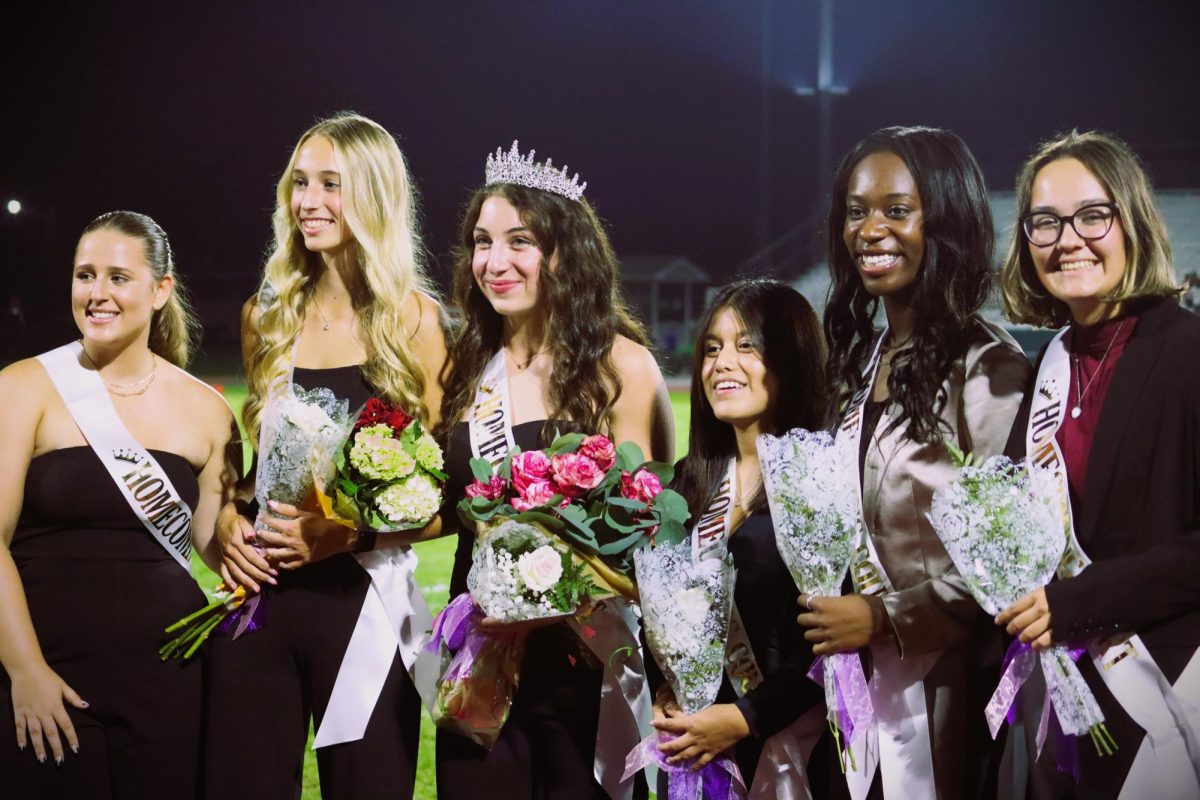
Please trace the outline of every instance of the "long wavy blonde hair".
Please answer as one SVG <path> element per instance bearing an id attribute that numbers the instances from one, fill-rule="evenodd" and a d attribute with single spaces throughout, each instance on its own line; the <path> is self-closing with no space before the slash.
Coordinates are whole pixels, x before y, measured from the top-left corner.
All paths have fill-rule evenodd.
<path id="1" fill-rule="evenodd" d="M 319 255 L 307 250 L 291 208 L 293 171 L 299 151 L 309 139 L 320 135 L 331 143 L 341 176 L 343 216 L 353 239 L 353 257 L 365 280 L 366 296 L 352 299 L 366 338 L 367 360 L 363 368 L 364 378 L 389 401 L 401 405 L 424 423 L 429 415 L 422 403 L 426 377 L 410 346 L 415 331 L 405 329 L 401 306 L 413 290 L 435 295 L 423 267 L 423 250 L 417 230 L 417 204 L 404 157 L 392 136 L 381 125 L 354 113 L 342 113 L 316 123 L 300 139 L 277 186 L 273 249 L 267 259 L 257 301 L 260 312 L 257 343 L 249 354 L 247 368 L 249 395 L 242 414 L 248 435 L 256 441 L 265 398 L 287 378 L 294 345 L 303 323 L 306 307 L 324 267 Z"/>

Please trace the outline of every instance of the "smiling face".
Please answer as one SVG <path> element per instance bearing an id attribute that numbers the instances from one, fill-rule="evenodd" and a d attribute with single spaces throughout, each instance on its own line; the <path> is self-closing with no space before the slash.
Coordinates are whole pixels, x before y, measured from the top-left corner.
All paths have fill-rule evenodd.
<path id="1" fill-rule="evenodd" d="M 903 160 L 892 152 L 878 152 L 865 156 L 853 169 L 848 183 L 843 231 L 843 240 L 867 291 L 875 297 L 902 298 L 909 293 L 919 274 L 924 254 L 923 215 L 921 201 L 915 181 Z"/>
<path id="2" fill-rule="evenodd" d="M 296 156 L 292 174 L 291 211 L 308 250 L 333 255 L 353 238 L 345 223 L 342 211 L 341 176 L 332 143 L 324 136 L 312 136 L 302 144 Z"/>
<path id="3" fill-rule="evenodd" d="M 705 395 L 717 420 L 743 428 L 754 427 L 758 433 L 769 431 L 779 387 L 777 378 L 765 365 L 759 344 L 745 327 L 738 315 L 729 307 L 716 313 L 703 341 L 703 359 L 700 376 Z"/>
<path id="4" fill-rule="evenodd" d="M 531 231 L 522 220 L 516 208 L 504 197 L 490 196 L 483 202 L 474 229 L 472 271 L 476 283 L 497 313 L 506 316 L 529 314 L 537 308 L 539 300 L 539 278 L 543 254 Z"/>
<path id="5" fill-rule="evenodd" d="M 1067 305 L 1074 320 L 1082 324 L 1094 323 L 1119 314 L 1119 304 L 1106 303 L 1104 299 L 1119 285 L 1128 265 L 1123 229 L 1119 213 L 1107 235 L 1090 241 L 1081 238 L 1070 224 L 1064 224 L 1060 240 L 1052 246 L 1037 247 L 1025 241 L 1039 279 L 1049 294 Z M 1033 180 L 1030 204 L 1030 211 L 1045 211 L 1062 216 L 1071 215 L 1084 206 L 1112 202 L 1111 195 L 1097 177 L 1074 157 L 1051 162 L 1038 171 Z"/>
<path id="6" fill-rule="evenodd" d="M 169 298 L 173 283 L 170 274 L 157 281 L 145 257 L 145 246 L 140 240 L 111 229 L 102 228 L 83 235 L 77 247 L 71 292 L 73 317 L 85 341 L 103 347 L 123 347 L 137 339 L 147 340 L 154 312 L 161 309 Z"/>

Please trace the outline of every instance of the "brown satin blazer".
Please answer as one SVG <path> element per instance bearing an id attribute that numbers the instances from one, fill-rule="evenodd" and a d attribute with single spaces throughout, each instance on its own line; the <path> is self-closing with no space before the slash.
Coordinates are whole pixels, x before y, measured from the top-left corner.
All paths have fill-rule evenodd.
<path id="1" fill-rule="evenodd" d="M 902 656 L 919 655 L 965 642 L 982 614 L 927 519 L 934 491 L 948 483 L 956 469 L 945 444 L 921 444 L 907 439 L 907 421 L 889 431 L 900 407 L 892 402 L 884 410 L 867 449 L 861 473 L 865 522 L 884 568 L 896 591 L 881 597 Z M 966 453 L 986 457 L 1003 452 L 1025 393 L 1032 380 L 1032 367 L 1014 340 L 1004 330 L 977 318 L 966 353 L 955 362 L 941 389 L 947 399 L 940 416 L 946 438 Z"/>

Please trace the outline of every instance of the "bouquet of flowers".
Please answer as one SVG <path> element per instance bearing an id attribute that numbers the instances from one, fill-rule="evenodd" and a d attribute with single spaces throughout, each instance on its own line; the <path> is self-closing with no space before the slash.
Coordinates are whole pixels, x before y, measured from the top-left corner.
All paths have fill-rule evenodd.
<path id="1" fill-rule="evenodd" d="M 693 559 L 692 542 L 687 538 L 672 540 L 659 537 L 653 547 L 642 547 L 634 555 L 647 643 L 672 688 L 680 709 L 690 715 L 714 703 L 721 686 L 734 591 L 735 571 L 732 559 L 722 544 L 699 559 Z M 624 780 L 652 763 L 669 772 L 670 797 L 708 797 L 729 797 L 733 782 L 741 783 L 740 773 L 732 760 L 724 755 L 697 772 L 688 765 L 668 764 L 657 744 L 675 737 L 664 732 L 646 737 L 627 756 Z"/>
<path id="2" fill-rule="evenodd" d="M 1004 456 L 994 456 L 981 463 L 949 445 L 960 471 L 954 481 L 935 492 L 928 518 L 972 594 L 984 610 L 994 615 L 1030 592 L 1048 583 L 1061 561 L 1067 542 L 1057 478 L 1051 471 L 1026 461 L 1014 463 Z M 993 737 L 1007 714 L 1012 719 L 1017 691 L 1033 669 L 1035 657 L 1040 660 L 1049 699 L 1063 733 L 1074 737 L 1088 732 L 1099 754 L 1112 754 L 1115 744 L 1104 723 L 1104 715 L 1074 662 L 1078 654 L 1059 644 L 1037 654 L 1018 640 L 1010 647 L 1001 681 L 986 710 Z"/>
<path id="3" fill-rule="evenodd" d="M 452 631 L 455 635 L 435 636 L 430 648 L 441 650 L 446 668 L 440 681 L 438 707 L 446 710 L 439 723 L 490 746 L 507 716 L 525 640 L 520 634 L 484 632 L 473 620 L 484 615 L 508 622 L 574 614 L 593 599 L 616 595 L 636 600 L 637 593 L 631 578 L 633 550 L 654 535 L 682 537 L 688 510 L 681 496 L 661 487 L 672 479 L 672 466 L 643 460 L 642 450 L 630 442 L 615 446 L 606 436 L 560 435 L 546 450 L 514 451 L 495 468 L 482 458 L 470 461 L 475 479 L 457 508 L 461 517 L 478 531 L 468 582 L 470 593 L 458 596 L 435 622 L 435 629 Z"/>
<path id="4" fill-rule="evenodd" d="M 442 502 L 442 487 L 446 480 L 442 450 L 430 434 L 404 410 L 372 397 L 360 413 L 351 434 L 342 446 L 335 459 L 336 475 L 331 496 L 322 488 L 319 499 L 326 516 L 354 528 L 365 528 L 376 531 L 395 531 L 422 527 L 436 515 Z"/>
<path id="5" fill-rule="evenodd" d="M 541 527 L 513 519 L 505 519 L 491 529 L 474 550 L 468 581 L 470 596 L 491 617 L 504 622 L 536 619 L 571 614 L 592 597 L 601 595 L 602 590 L 592 582 L 592 573 L 583 562 L 572 558 L 567 545 Z"/>
<path id="6" fill-rule="evenodd" d="M 515 693 L 523 651 L 524 633 L 480 629 L 480 623 L 485 615 L 466 592 L 454 599 L 436 618 L 431 639 L 425 649 L 441 653 L 442 663 L 436 699 L 430 712 L 434 723 L 468 738 L 488 750 L 494 745 L 508 716 Z"/>
<path id="7" fill-rule="evenodd" d="M 497 550 L 487 543 L 503 530 L 510 543 L 512 529 L 496 524 L 506 520 L 522 523 L 528 528 L 540 528 L 546 542 L 562 542 L 556 546 L 600 584 L 588 595 L 618 594 L 635 600 L 637 594 L 630 576 L 633 551 L 652 535 L 681 537 L 688 510 L 680 494 L 662 488 L 673 476 L 672 466 L 643 460 L 641 449 L 631 442 L 616 446 L 605 436 L 560 435 L 549 448 L 522 452 L 516 448 L 495 470 L 482 458 L 470 462 L 475 479 L 458 507 L 460 516 L 477 527 L 477 550 Z M 486 588 L 491 584 L 508 585 L 507 573 L 492 556 L 486 555 L 473 561 L 472 578 L 480 594 L 473 594 L 478 602 L 503 590 Z M 538 557 L 544 568 L 550 568 L 549 555 Z M 575 573 L 564 566 L 564 575 Z"/>
<path id="8" fill-rule="evenodd" d="M 756 444 L 779 552 L 798 588 L 807 594 L 838 595 L 853 557 L 859 527 L 857 464 L 827 432 L 814 433 L 798 428 L 779 436 L 760 435 Z M 829 725 L 839 745 L 840 762 L 844 771 L 847 760 L 855 768 L 851 742 L 874 723 L 874 709 L 858 653 L 840 653 L 818 658 L 809 675 L 824 686 Z"/>
<path id="9" fill-rule="evenodd" d="M 299 506 L 310 502 L 316 486 L 328 484 L 336 472 L 336 459 L 339 447 L 346 439 L 354 419 L 348 408 L 348 401 L 337 399 L 328 388 L 318 388 L 308 392 L 293 386 L 290 391 L 279 392 L 265 405 L 260 425 L 258 460 L 255 482 L 259 509 L 266 509 L 268 499 Z M 221 584 L 210 604 L 168 627 L 165 632 L 177 634 L 159 650 L 160 658 L 190 657 L 213 631 L 230 634 L 235 638 L 258 627 L 258 610 L 262 601 L 262 593 L 248 597 L 240 587 L 232 589 Z M 254 529 L 264 530 L 261 513 Z"/>

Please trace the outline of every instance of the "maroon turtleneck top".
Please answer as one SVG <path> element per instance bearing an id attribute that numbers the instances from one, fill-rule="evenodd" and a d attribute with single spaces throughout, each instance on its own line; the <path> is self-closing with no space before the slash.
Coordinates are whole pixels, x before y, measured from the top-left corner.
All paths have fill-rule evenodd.
<path id="1" fill-rule="evenodd" d="M 1083 497 L 1089 456 L 1095 432 L 1114 370 L 1137 324 L 1137 316 L 1130 314 L 1090 326 L 1072 325 L 1067 340 L 1071 371 L 1066 415 L 1056 435 L 1066 466 L 1072 506 L 1077 512 Z M 1071 412 L 1078 405 L 1082 412 L 1078 418 L 1073 418 Z"/>

